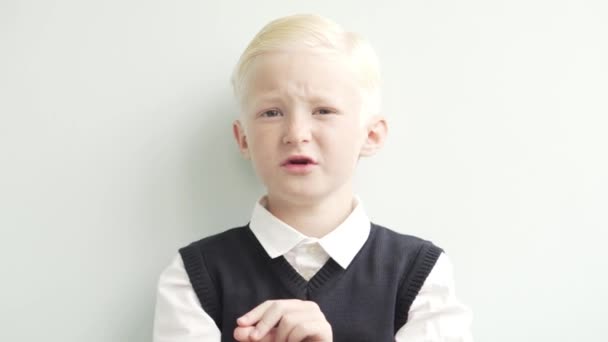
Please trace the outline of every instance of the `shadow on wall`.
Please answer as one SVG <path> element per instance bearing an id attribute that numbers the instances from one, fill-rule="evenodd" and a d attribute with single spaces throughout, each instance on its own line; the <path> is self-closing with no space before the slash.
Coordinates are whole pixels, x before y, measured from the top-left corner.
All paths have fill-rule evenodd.
<path id="1" fill-rule="evenodd" d="M 249 160 L 243 159 L 238 150 L 232 131 L 232 123 L 238 116 L 238 108 L 228 93 L 222 93 L 222 96 L 210 97 L 218 100 L 204 106 L 201 110 L 200 126 L 196 128 L 187 146 L 186 157 L 186 164 L 182 166 L 185 173 L 184 178 L 179 184 L 185 185 L 183 202 L 188 211 L 184 213 L 191 219 L 187 234 L 196 237 L 200 237 L 219 232 L 235 226 L 247 223 L 255 200 L 263 190 L 256 177 Z"/>
<path id="2" fill-rule="evenodd" d="M 151 341 L 157 281 L 161 271 L 166 267 L 179 248 L 202 238 L 248 222 L 254 202 L 263 189 L 257 180 L 249 161 L 242 158 L 232 135 L 232 123 L 238 116 L 237 108 L 228 91 L 221 89 L 190 97 L 197 99 L 188 103 L 188 97 L 176 100 L 180 105 L 166 104 L 159 116 L 167 119 L 168 127 L 159 127 L 144 149 L 138 151 L 144 161 L 138 167 L 136 180 L 142 183 L 132 184 L 137 195 L 137 212 L 131 213 L 143 228 L 131 230 L 135 235 L 145 231 L 147 241 L 130 248 L 132 255 L 127 260 L 137 271 L 129 271 L 129 277 L 140 276 L 139 285 L 130 292 L 126 290 L 112 303 L 107 305 L 114 314 L 109 320 L 103 341 Z"/>

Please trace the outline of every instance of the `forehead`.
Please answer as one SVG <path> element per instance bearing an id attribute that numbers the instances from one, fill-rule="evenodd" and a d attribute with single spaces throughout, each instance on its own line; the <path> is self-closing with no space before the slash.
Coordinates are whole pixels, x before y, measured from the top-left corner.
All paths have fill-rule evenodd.
<path id="1" fill-rule="evenodd" d="M 311 100 L 321 100 L 329 98 L 353 101 L 358 97 L 360 91 L 355 72 L 350 61 L 345 55 L 336 53 L 323 53 L 307 50 L 294 50 L 266 53 L 257 57 L 252 63 L 246 79 L 246 103 L 254 105 L 258 102 L 279 97 L 304 98 Z"/>

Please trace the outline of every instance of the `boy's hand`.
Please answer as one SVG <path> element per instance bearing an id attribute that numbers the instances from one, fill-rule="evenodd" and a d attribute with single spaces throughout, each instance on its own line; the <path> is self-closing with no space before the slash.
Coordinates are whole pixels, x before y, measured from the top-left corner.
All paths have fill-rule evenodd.
<path id="1" fill-rule="evenodd" d="M 266 342 L 299 342 L 303 341 L 312 342 L 332 342 L 332 329 L 316 302 L 293 299 L 288 300 L 273 300 L 265 301 L 237 320 L 238 325 L 234 331 L 234 338 L 241 342 L 261 341 Z"/>

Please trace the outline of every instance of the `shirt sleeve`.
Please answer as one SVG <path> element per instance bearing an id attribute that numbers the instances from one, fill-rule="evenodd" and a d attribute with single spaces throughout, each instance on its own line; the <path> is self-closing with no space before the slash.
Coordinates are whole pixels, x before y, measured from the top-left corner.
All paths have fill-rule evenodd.
<path id="1" fill-rule="evenodd" d="M 221 342 L 221 333 L 214 321 L 203 309 L 191 285 L 179 252 L 174 258 L 169 266 L 164 269 L 159 277 L 153 329 L 153 342 L 198 342 L 202 341 Z"/>
<path id="2" fill-rule="evenodd" d="M 473 342 L 471 330 L 472 316 L 472 311 L 458 300 L 455 294 L 453 275 L 453 268 L 451 262 L 445 253 L 442 253 L 426 279 L 418 295 L 410 307 L 407 323 L 396 332 L 395 342 Z"/>

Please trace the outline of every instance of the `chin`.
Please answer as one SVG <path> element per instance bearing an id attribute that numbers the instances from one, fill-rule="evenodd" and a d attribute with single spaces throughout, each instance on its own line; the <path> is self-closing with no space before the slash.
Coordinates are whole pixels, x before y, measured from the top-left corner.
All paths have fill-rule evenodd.
<path id="1" fill-rule="evenodd" d="M 299 186 L 297 187 L 285 187 L 279 190 L 272 191 L 277 197 L 288 200 L 302 201 L 303 200 L 317 200 L 323 198 L 328 192 L 321 189 L 316 189 L 310 186 Z"/>

